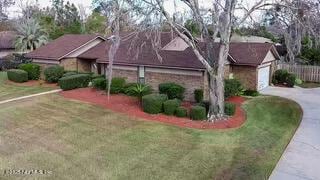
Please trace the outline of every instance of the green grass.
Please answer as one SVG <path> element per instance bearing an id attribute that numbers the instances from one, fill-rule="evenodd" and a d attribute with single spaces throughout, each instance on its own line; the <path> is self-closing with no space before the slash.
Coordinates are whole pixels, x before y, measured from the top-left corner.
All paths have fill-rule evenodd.
<path id="1" fill-rule="evenodd" d="M 7 79 L 7 73 L 5 72 L 0 72 L 0 101 L 9 99 L 22 96 L 38 93 L 48 91 L 54 89 L 49 87 L 34 86 L 30 87 L 13 85 L 13 84 L 6 83 Z"/>
<path id="2" fill-rule="evenodd" d="M 47 95 L 36 98 L 4 105 L 0 105 L 0 169 L 42 169 L 53 171 L 46 179 L 134 179 L 182 179 L 186 180 L 201 179 L 267 179 L 295 131 L 300 121 L 302 113 L 299 106 L 294 102 L 276 97 L 259 97 L 251 99 L 244 105 L 248 119 L 245 125 L 238 129 L 228 130 L 197 130 L 177 127 L 154 122 L 149 122 L 109 111 L 100 107 L 79 102 L 67 100 L 57 95 Z"/>
<path id="3" fill-rule="evenodd" d="M 303 88 L 319 88 L 320 87 L 320 83 L 312 82 L 304 82 L 301 84 L 297 86 L 299 86 Z"/>

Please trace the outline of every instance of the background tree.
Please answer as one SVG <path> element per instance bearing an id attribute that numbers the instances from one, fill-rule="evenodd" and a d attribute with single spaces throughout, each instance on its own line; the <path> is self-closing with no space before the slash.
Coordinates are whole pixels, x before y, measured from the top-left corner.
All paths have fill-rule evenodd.
<path id="1" fill-rule="evenodd" d="M 0 0 L 0 22 L 3 21 L 8 20 L 8 16 L 6 12 L 6 9 L 11 6 L 14 5 L 15 1 L 13 0 Z"/>
<path id="2" fill-rule="evenodd" d="M 34 19 L 29 19 L 22 22 L 20 22 L 19 26 L 18 24 L 16 29 L 18 34 L 15 44 L 16 49 L 22 52 L 26 52 L 34 50 L 47 43 L 48 39 L 46 33 L 41 27 L 39 23 Z"/>
<path id="3" fill-rule="evenodd" d="M 87 18 L 85 25 L 85 28 L 88 33 L 93 34 L 91 33 L 99 34 L 103 34 L 107 31 L 106 30 L 107 17 L 98 12 L 94 11 L 93 11 L 91 15 Z"/>

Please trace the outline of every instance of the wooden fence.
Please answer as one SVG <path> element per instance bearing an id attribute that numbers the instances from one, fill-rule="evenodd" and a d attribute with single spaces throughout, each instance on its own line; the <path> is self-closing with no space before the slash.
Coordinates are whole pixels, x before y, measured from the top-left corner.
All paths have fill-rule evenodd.
<path id="1" fill-rule="evenodd" d="M 304 81 L 311 82 L 320 82 L 320 66 L 303 65 L 299 65 L 285 64 L 282 63 L 277 65 L 277 69 L 285 69 L 289 71 L 291 73 L 293 73 L 297 75 L 297 77 Z"/>

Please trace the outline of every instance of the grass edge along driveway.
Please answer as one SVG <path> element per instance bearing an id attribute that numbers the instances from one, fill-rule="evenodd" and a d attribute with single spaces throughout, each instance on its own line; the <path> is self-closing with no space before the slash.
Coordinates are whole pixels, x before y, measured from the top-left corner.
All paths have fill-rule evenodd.
<path id="1" fill-rule="evenodd" d="M 47 87 L 43 87 L 39 85 L 37 86 L 21 86 L 7 83 L 7 73 L 2 71 L 0 71 L 0 101 L 6 100 L 18 97 L 34 94 L 48 91 L 52 90 L 55 88 Z"/>
<path id="2" fill-rule="evenodd" d="M 109 111 L 100 107 L 76 101 L 67 100 L 58 95 L 53 94 L 40 97 L 21 102 L 10 103 L 10 106 L 0 106 L 0 169 L 22 168 L 27 169 L 42 169 L 52 171 L 52 174 L 45 179 L 182 179 L 267 179 L 272 171 L 299 124 L 302 113 L 299 105 L 292 101 L 276 97 L 258 97 L 248 101 L 244 106 L 248 118 L 246 124 L 239 129 L 227 130 L 198 130 L 183 128 L 152 122 L 148 122 Z"/>

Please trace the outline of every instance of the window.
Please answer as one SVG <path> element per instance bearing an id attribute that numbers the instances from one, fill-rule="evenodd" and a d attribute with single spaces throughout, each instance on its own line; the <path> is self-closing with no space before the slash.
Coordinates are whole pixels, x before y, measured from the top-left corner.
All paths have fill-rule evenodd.
<path id="1" fill-rule="evenodd" d="M 145 82 L 145 67 L 143 66 L 139 66 L 138 69 L 138 82 L 142 84 L 146 83 Z"/>

